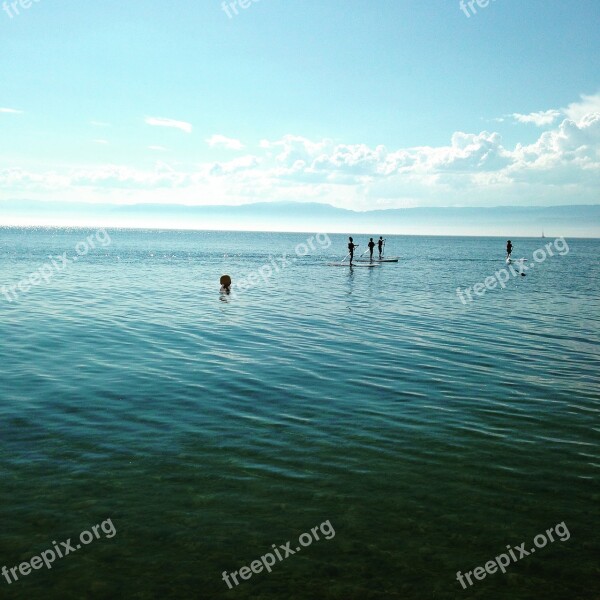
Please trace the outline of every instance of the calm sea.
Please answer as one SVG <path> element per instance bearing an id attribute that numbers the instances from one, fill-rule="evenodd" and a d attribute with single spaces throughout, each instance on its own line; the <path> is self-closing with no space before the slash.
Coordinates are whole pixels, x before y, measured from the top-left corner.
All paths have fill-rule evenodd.
<path id="1" fill-rule="evenodd" d="M 504 238 L 387 237 L 386 254 L 400 255 L 400 261 L 371 269 L 325 266 L 345 255 L 346 237 L 264 233 L 0 229 L 0 286 L 8 286 L 0 297 L 0 565 L 10 569 L 71 537 L 74 546 L 81 532 L 110 519 L 117 533 L 93 542 L 13 582 L 0 575 L 0 597 L 11 599 L 291 599 L 295 600 L 440 599 L 596 600 L 600 596 L 599 489 L 599 240 L 513 239 L 515 256 L 528 258 L 526 276 L 499 273 L 507 282 L 493 287 L 494 274 L 506 267 Z M 290 540 L 295 551 L 300 535 L 328 521 L 335 532 L 247 580 L 230 590 L 221 576 L 246 566 Z M 463 590 L 455 574 L 469 572 L 524 542 L 529 551 L 536 536 L 563 522 L 570 539 L 555 541 Z M 219 277 L 226 272 L 234 279 L 234 294 L 220 294 Z M 479 284 L 479 293 L 463 303 L 455 291 Z M 356 235 L 362 253 L 368 238 Z"/>

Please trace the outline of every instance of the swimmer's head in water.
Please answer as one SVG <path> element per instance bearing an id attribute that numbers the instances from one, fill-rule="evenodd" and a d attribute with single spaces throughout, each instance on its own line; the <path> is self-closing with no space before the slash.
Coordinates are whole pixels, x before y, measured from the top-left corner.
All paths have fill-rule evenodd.
<path id="1" fill-rule="evenodd" d="M 230 276 L 228 275 L 222 275 L 220 279 L 220 283 L 223 287 L 228 288 L 231 286 L 232 281 Z"/>

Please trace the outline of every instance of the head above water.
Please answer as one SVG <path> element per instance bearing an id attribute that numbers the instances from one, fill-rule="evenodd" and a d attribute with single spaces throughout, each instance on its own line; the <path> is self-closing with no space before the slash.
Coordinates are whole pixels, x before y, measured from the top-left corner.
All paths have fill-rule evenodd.
<path id="1" fill-rule="evenodd" d="M 370 241 L 373 241 L 373 239 L 371 236 Z"/>
<path id="2" fill-rule="evenodd" d="M 351 241 L 352 243 L 353 239 L 352 237 L 351 237 L 349 237 L 349 241 Z"/>
<path id="3" fill-rule="evenodd" d="M 228 275 L 222 275 L 220 279 L 220 283 L 224 288 L 228 288 L 231 286 L 232 282 L 231 277 Z"/>

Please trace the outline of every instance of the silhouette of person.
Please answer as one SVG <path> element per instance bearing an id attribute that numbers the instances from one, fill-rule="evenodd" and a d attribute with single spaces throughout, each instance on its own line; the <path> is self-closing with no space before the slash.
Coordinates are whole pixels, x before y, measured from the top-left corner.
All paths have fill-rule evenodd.
<path id="1" fill-rule="evenodd" d="M 370 255 L 370 259 L 372 262 L 373 258 L 373 253 L 375 245 L 373 238 L 370 238 L 368 245 Z"/>
<path id="2" fill-rule="evenodd" d="M 220 291 L 226 293 L 226 294 L 230 294 L 230 289 L 232 282 L 231 277 L 228 275 L 225 275 L 221 276 L 220 281 L 221 286 Z"/>
<path id="3" fill-rule="evenodd" d="M 352 265 L 352 263 L 354 255 L 354 249 L 359 246 L 358 245 L 353 243 L 353 238 L 349 237 L 348 249 L 350 256 L 350 265 Z"/>

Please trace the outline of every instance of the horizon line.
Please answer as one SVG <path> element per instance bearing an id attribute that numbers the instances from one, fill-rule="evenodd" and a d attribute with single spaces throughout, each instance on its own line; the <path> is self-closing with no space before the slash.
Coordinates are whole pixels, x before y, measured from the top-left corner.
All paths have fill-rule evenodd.
<path id="1" fill-rule="evenodd" d="M 257 200 L 241 204 L 197 204 L 153 202 L 141 202 L 123 203 L 87 201 L 23 199 L 9 198 L 0 200 L 0 205 L 6 203 L 70 204 L 80 206 L 99 206 L 122 207 L 145 206 L 154 207 L 158 206 L 169 207 L 204 208 L 239 208 L 257 205 L 310 205 L 325 206 L 354 213 L 377 212 L 392 210 L 443 209 L 470 209 L 487 210 L 507 208 L 520 209 L 536 209 L 592 207 L 600 207 L 600 202 L 579 204 L 551 204 L 547 205 L 527 204 L 501 204 L 490 206 L 449 205 L 439 206 L 424 205 L 420 206 L 375 208 L 370 208 L 362 210 L 342 207 L 326 202 L 305 201 L 297 200 L 279 200 L 271 201 Z"/>
<path id="2" fill-rule="evenodd" d="M 134 226 L 86 225 L 26 225 L 0 224 L 0 229 L 24 229 L 87 230 L 95 228 L 100 229 L 107 229 L 119 231 L 144 231 L 153 232 L 157 231 L 172 232 L 211 233 L 264 233 L 287 234 L 314 234 L 315 230 L 247 230 L 241 229 L 179 228 L 152 226 L 138 227 Z M 486 235 L 463 234 L 391 233 L 380 231 L 376 234 L 363 233 L 350 230 L 346 232 L 327 232 L 327 235 L 354 235 L 358 236 L 381 235 L 400 237 L 435 237 L 458 238 L 494 238 L 505 239 L 507 235 L 492 234 Z M 538 235 L 525 236 L 512 234 L 511 239 L 557 239 L 564 237 L 569 239 L 590 240 L 600 240 L 600 236 L 594 237 L 574 235 L 564 236 L 547 235 L 543 238 Z"/>

